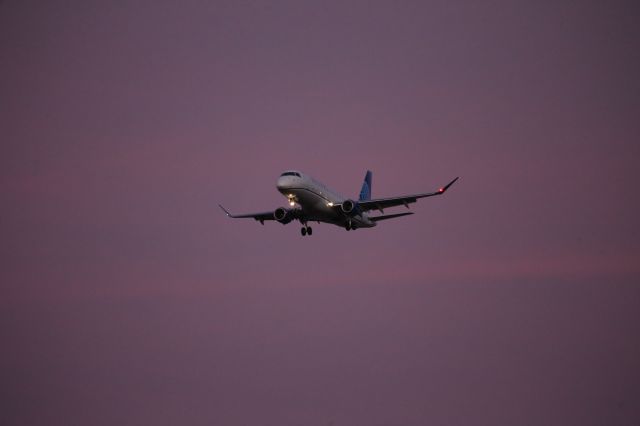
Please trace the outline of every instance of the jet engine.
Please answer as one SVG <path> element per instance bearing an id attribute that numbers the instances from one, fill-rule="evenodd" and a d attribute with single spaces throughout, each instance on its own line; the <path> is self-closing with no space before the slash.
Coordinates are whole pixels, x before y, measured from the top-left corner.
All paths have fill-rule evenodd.
<path id="1" fill-rule="evenodd" d="M 286 208 L 280 207 L 281 208 L 277 208 L 274 212 L 274 219 L 283 224 L 286 224 L 290 222 L 294 219 L 292 212 Z"/>
<path id="2" fill-rule="evenodd" d="M 354 201 L 349 199 L 344 201 L 341 205 L 341 209 L 343 213 L 349 216 L 352 216 L 358 213 L 358 204 Z"/>

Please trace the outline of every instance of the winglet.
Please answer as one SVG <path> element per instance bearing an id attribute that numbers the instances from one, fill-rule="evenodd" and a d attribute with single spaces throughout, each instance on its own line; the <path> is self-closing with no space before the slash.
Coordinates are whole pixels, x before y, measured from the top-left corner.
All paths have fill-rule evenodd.
<path id="1" fill-rule="evenodd" d="M 452 185 L 457 181 L 459 177 L 457 177 L 454 179 L 446 185 L 444 187 L 440 188 L 438 192 L 442 194 L 443 193 Z"/>
<path id="2" fill-rule="evenodd" d="M 232 216 L 220 203 L 219 206 L 225 213 L 228 217 L 232 217 Z"/>

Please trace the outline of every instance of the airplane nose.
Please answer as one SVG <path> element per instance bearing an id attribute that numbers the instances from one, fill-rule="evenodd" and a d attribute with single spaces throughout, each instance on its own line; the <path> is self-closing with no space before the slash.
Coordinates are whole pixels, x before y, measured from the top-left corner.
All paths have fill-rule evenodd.
<path id="1" fill-rule="evenodd" d="M 285 188 L 286 186 L 286 178 L 282 177 L 280 177 L 277 181 L 276 185 L 277 189 L 281 190 Z"/>

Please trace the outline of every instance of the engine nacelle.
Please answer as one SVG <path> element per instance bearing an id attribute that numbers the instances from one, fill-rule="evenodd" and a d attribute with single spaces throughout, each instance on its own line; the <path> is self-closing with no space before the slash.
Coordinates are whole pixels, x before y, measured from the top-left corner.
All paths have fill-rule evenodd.
<path id="1" fill-rule="evenodd" d="M 283 224 L 286 224 L 290 222 L 294 219 L 293 215 L 290 210 L 286 209 L 287 208 L 279 207 L 281 208 L 277 208 L 274 212 L 274 219 Z"/>
<path id="2" fill-rule="evenodd" d="M 358 204 L 354 201 L 349 199 L 344 201 L 341 205 L 341 209 L 344 214 L 351 216 L 357 214 L 358 210 Z"/>

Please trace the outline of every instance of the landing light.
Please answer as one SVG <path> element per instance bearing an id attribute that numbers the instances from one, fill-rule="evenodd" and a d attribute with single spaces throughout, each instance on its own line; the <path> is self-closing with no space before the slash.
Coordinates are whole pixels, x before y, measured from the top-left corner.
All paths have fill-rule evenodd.
<path id="1" fill-rule="evenodd" d="M 292 208 L 295 204 L 295 202 L 294 201 L 290 201 L 289 203 L 291 207 L 292 205 Z"/>
<path id="2" fill-rule="evenodd" d="M 330 207 L 333 207 L 334 203 L 333 202 L 329 202 L 327 205 Z"/>

